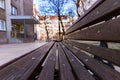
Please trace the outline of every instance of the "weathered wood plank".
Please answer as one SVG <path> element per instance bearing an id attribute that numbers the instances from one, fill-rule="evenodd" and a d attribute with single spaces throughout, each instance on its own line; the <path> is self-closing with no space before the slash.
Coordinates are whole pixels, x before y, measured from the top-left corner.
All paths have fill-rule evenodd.
<path id="1" fill-rule="evenodd" d="M 38 57 L 34 63 L 32 63 L 33 64 L 33 66 L 31 66 L 31 67 L 29 66 L 28 67 L 30 67 L 29 70 L 26 71 L 24 74 L 24 75 L 23 74 L 21 80 L 28 80 L 34 78 L 36 75 L 35 75 L 36 72 L 39 69 L 39 67 L 41 67 L 41 66 L 46 56 L 47 56 L 48 53 L 54 44 L 54 42 L 50 42 L 50 43 L 48 43 L 47 45 L 43 45 L 44 46 L 39 49 L 39 53 L 36 53 L 37 55 L 36 55 Z M 34 57 L 35 55 L 32 58 L 34 60 L 35 57 Z M 31 62 L 30 63 L 31 63 Z M 18 63 L 19 64 L 19 63 Z"/>
<path id="2" fill-rule="evenodd" d="M 120 42 L 120 36 L 119 38 L 120 34 L 120 18 L 116 18 L 116 19 L 108 21 L 104 23 L 102 23 L 93 27 L 85 29 L 86 30 L 83 30 L 69 34 L 65 36 L 65 39 L 69 39 L 82 40 L 92 40 L 96 41 L 94 40 L 101 41 L 105 41 L 109 42 L 107 41 L 114 42 Z"/>
<path id="3" fill-rule="evenodd" d="M 59 61 L 60 71 L 59 69 L 60 73 L 60 80 L 75 80 L 71 67 L 69 63 L 63 50 L 60 45 L 59 43 L 58 45 L 58 51 L 59 57 Z"/>
<path id="4" fill-rule="evenodd" d="M 120 73 L 111 68 L 104 64 L 99 61 L 98 61 L 87 55 L 83 52 L 79 51 L 81 50 L 76 49 L 72 46 L 70 46 L 65 43 L 64 44 L 68 49 L 72 51 L 74 55 L 82 61 L 94 74 L 101 80 L 120 80 Z"/>
<path id="5" fill-rule="evenodd" d="M 101 21 L 103 21 L 107 19 L 117 15 L 120 14 L 120 0 L 104 0 L 104 2 L 92 11 L 81 20 L 80 20 L 74 25 L 69 29 L 67 30 L 66 34 L 70 33 L 74 31 L 82 28 L 87 27 L 90 25 L 97 23 Z"/>
<path id="6" fill-rule="evenodd" d="M 87 79 L 91 80 L 95 80 L 92 76 L 88 71 L 88 70 L 84 68 L 84 67 L 77 58 L 73 56 L 71 51 L 66 48 L 62 43 L 61 45 L 65 52 L 67 56 L 72 67 L 74 72 L 77 77 L 76 79 L 79 80 L 89 80 Z"/>
<path id="7" fill-rule="evenodd" d="M 51 50 L 50 49 L 49 56 L 48 55 L 47 59 L 44 65 L 39 77 L 38 80 L 54 80 L 55 64 L 56 62 L 56 50 L 57 48 L 56 43 Z"/>
<path id="8" fill-rule="evenodd" d="M 119 66 L 120 66 L 120 50 L 115 50 L 101 47 L 93 45 L 83 43 L 79 43 L 74 41 L 65 41 L 66 43 L 70 43 L 71 45 L 76 46 L 76 47 L 86 51 L 90 53 L 91 54 L 98 56 L 102 58 L 115 64 Z"/>
<path id="9" fill-rule="evenodd" d="M 21 58 L 15 62 L 10 64 L 10 65 L 7 66 L 0 70 L 0 80 L 9 80 L 7 79 L 12 80 L 26 80 L 31 76 L 33 72 L 36 68 L 37 66 L 42 64 L 42 61 L 45 56 L 51 47 L 52 47 L 53 43 L 52 41 L 51 43 L 49 43 L 45 45 L 44 45 L 38 49 L 27 55 Z"/>

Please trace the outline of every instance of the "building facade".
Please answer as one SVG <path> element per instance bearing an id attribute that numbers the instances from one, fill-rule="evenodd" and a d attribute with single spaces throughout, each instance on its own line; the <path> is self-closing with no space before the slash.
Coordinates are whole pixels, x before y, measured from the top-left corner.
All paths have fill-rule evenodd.
<path id="1" fill-rule="evenodd" d="M 47 33 L 45 27 L 46 25 L 47 27 L 49 37 L 51 40 L 58 39 L 59 35 L 58 32 L 59 34 L 58 25 L 58 16 L 46 16 L 46 19 L 45 16 L 39 16 L 40 20 L 40 24 L 37 24 L 37 29 L 36 27 L 37 33 L 37 39 L 40 40 L 47 40 Z M 66 30 L 70 27 L 70 22 L 69 24 L 70 21 L 68 16 L 63 16 L 62 17 L 61 16 L 62 20 L 64 27 L 65 31 Z M 61 28 L 61 33 L 62 31 L 62 26 Z"/>
<path id="2" fill-rule="evenodd" d="M 38 24 L 39 22 L 34 15 L 33 10 L 33 0 L 0 0 L 0 21 L 2 24 L 0 26 L 0 43 L 8 43 L 6 42 L 13 43 L 26 42 L 30 42 L 34 41 L 34 24 Z M 2 35 L 3 34 L 5 35 Z"/>
<path id="3" fill-rule="evenodd" d="M 4 0 L 0 0 L 0 43 L 7 43 L 7 37 L 6 34 L 7 36 L 6 29 L 6 15 L 5 2 Z"/>

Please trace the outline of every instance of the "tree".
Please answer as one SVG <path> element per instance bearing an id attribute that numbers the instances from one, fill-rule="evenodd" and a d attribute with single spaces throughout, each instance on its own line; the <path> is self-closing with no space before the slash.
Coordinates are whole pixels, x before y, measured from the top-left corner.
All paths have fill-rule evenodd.
<path id="1" fill-rule="evenodd" d="M 45 14 L 44 19 L 44 21 L 45 29 L 47 37 L 47 40 L 45 41 L 49 41 L 50 40 L 49 35 L 49 33 L 47 27 L 48 27 L 47 24 L 47 16 Z"/>
<path id="2" fill-rule="evenodd" d="M 81 0 L 73 0 L 76 6 L 76 10 L 79 18 L 80 16 L 80 15 L 78 11 L 78 7 L 79 9 L 80 4 L 79 4 Z"/>
<path id="3" fill-rule="evenodd" d="M 59 40 L 60 38 L 60 34 L 62 33 L 62 39 L 63 37 L 63 36 L 65 33 L 63 22 L 61 16 L 65 15 L 68 16 L 67 12 L 68 14 L 69 11 L 68 10 L 69 8 L 71 12 L 72 10 L 72 16 L 75 15 L 76 15 L 75 8 L 75 7 L 66 8 L 66 3 L 67 5 L 72 3 L 68 3 L 71 1 L 67 0 L 39 0 L 40 2 L 39 7 L 40 7 L 39 10 L 41 13 L 40 14 L 44 15 L 44 13 L 47 15 L 56 15 L 58 18 L 58 26 L 59 32 L 58 30 L 59 36 Z M 45 8 L 43 7 L 40 6 L 44 6 L 45 6 Z M 45 4 L 46 3 L 48 4 Z M 62 28 L 62 31 L 61 30 Z"/>
<path id="4" fill-rule="evenodd" d="M 58 22 L 59 36 L 59 40 L 60 38 L 61 31 L 60 30 L 62 26 L 62 33 L 63 31 L 62 36 L 62 40 L 63 38 L 63 36 L 65 33 L 64 27 L 61 16 L 63 14 L 61 13 L 64 8 L 64 4 L 68 1 L 66 0 L 48 0 L 51 5 L 51 6 L 54 11 L 54 14 L 55 12 L 58 17 Z M 60 25 L 61 25 L 61 26 L 60 27 Z"/>
<path id="5" fill-rule="evenodd" d="M 45 26 L 46 36 L 47 37 L 46 41 L 49 41 L 50 39 L 48 29 L 48 27 L 47 22 L 48 24 L 47 19 L 47 14 L 45 13 L 48 13 L 48 9 L 47 11 L 45 5 L 41 5 L 43 6 L 39 6 L 39 10 L 42 9 L 43 11 L 42 15 L 43 14 L 44 14 L 43 19 L 44 22 L 43 22 Z"/>

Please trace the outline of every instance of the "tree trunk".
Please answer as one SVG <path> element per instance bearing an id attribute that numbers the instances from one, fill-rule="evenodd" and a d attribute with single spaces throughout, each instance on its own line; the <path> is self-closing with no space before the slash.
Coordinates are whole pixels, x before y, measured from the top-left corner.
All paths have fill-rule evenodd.
<path id="1" fill-rule="evenodd" d="M 59 33 L 58 31 L 59 35 L 59 40 L 60 38 L 61 31 L 59 30 L 61 30 L 60 23 L 60 11 L 58 7 L 57 11 L 58 9 L 57 15 L 58 13 L 58 27 Z"/>
<path id="2" fill-rule="evenodd" d="M 59 16 L 59 20 L 61 24 L 63 33 L 62 32 L 61 40 L 63 40 L 63 36 L 65 35 L 65 31 L 63 23 L 60 15 Z"/>
<path id="3" fill-rule="evenodd" d="M 58 34 L 59 38 L 60 40 L 60 35 L 61 33 L 60 28 L 61 30 L 60 26 L 59 17 L 58 20 L 58 27 L 59 33 L 58 31 L 59 36 Z"/>
<path id="4" fill-rule="evenodd" d="M 62 29 L 62 33 L 63 31 L 61 38 L 58 38 L 62 40 L 65 33 L 64 27 L 60 14 L 60 12 L 58 12 L 58 16 L 59 24 L 60 22 Z"/>
<path id="5" fill-rule="evenodd" d="M 49 34 L 46 24 L 45 27 L 47 38 L 48 41 L 49 39 Z"/>
<path id="6" fill-rule="evenodd" d="M 77 0 L 76 5 L 76 9 L 78 17 L 80 17 L 80 15 L 78 11 L 78 9 L 80 5 L 79 4 L 81 0 Z"/>
<path id="7" fill-rule="evenodd" d="M 46 41 L 49 41 L 49 33 L 47 27 L 47 26 L 46 15 L 44 19 L 45 23 L 44 21 L 45 29 L 47 37 Z"/>

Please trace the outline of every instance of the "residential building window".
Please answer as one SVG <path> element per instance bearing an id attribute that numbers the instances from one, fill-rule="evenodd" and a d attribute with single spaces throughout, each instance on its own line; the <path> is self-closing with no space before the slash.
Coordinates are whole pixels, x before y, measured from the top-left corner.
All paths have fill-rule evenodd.
<path id="1" fill-rule="evenodd" d="M 0 0 L 0 8 L 1 8 L 5 9 L 5 0 Z"/>
<path id="2" fill-rule="evenodd" d="M 13 6 L 11 6 L 11 14 L 13 15 L 17 15 L 17 8 Z"/>
<path id="3" fill-rule="evenodd" d="M 6 22 L 4 20 L 0 20 L 0 30 L 1 30 L 5 31 L 6 29 Z"/>

